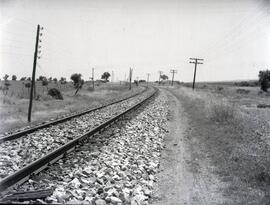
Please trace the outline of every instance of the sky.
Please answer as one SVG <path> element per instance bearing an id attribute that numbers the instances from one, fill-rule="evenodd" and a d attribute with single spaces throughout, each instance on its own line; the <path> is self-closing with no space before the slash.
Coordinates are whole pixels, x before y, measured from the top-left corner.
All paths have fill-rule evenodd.
<path id="1" fill-rule="evenodd" d="M 175 79 L 180 81 L 189 82 L 193 80 L 194 64 L 189 64 L 189 58 L 204 58 L 204 65 L 198 65 L 196 81 L 224 81 L 257 79 L 259 70 L 269 69 L 270 61 L 270 0 L 138 0 L 134 1 L 130 0 L 53 0 L 0 0 L 0 78 L 5 74 L 14 75 L 19 77 L 30 76 L 32 72 L 37 24 L 42 27 L 40 39 L 40 58 L 37 62 L 36 78 L 41 75 L 47 76 L 69 78 L 74 73 L 81 73 L 84 79 L 88 80 L 92 73 L 92 68 L 95 68 L 95 78 L 100 79 L 102 72 L 114 72 L 114 81 L 123 80 L 128 77 L 129 67 L 133 68 L 133 79 L 145 79 L 150 72 L 150 81 L 158 80 L 158 71 L 161 71 L 171 79 L 170 69 L 177 69 Z"/>

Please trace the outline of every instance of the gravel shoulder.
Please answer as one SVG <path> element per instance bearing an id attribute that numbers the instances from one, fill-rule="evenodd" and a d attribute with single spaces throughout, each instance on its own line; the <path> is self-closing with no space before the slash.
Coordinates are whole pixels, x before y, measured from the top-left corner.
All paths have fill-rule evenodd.
<path id="1" fill-rule="evenodd" d="M 52 188 L 54 191 L 52 196 L 34 201 L 25 201 L 25 203 L 48 203 L 55 204 L 59 203 L 76 204 L 91 204 L 95 205 L 116 204 L 130 204 L 135 205 L 142 204 L 147 204 L 152 195 L 153 186 L 156 180 L 155 176 L 158 170 L 160 157 L 160 153 L 163 147 L 163 139 L 167 131 L 167 97 L 161 92 L 155 99 L 142 107 L 135 113 L 131 113 L 127 115 L 121 120 L 105 131 L 87 140 L 73 152 L 69 154 L 38 174 L 16 189 L 21 191 L 30 190 L 36 190 Z"/>
<path id="2" fill-rule="evenodd" d="M 70 141 L 103 123 L 107 120 L 113 117 L 139 102 L 149 95 L 154 90 L 149 90 L 139 95 L 131 98 L 122 102 L 108 106 L 99 110 L 74 118 L 68 121 L 63 122 L 46 128 L 41 129 L 20 138 L 2 143 L 0 145 L 0 179 L 5 177 L 30 163 L 56 149 Z"/>

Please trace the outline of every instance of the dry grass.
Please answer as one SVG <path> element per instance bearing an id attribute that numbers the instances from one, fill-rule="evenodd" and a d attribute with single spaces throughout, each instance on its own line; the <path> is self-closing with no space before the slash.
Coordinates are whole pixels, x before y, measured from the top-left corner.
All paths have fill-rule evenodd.
<path id="1" fill-rule="evenodd" d="M 237 88 L 233 88 L 227 87 L 221 92 L 208 86 L 208 88 L 194 91 L 188 88 L 178 88 L 177 92 L 182 96 L 183 104 L 191 119 L 192 131 L 193 136 L 200 141 L 200 145 L 211 157 L 211 162 L 217 169 L 216 174 L 220 177 L 222 181 L 228 184 L 228 189 L 225 194 L 235 199 L 235 204 L 244 204 L 248 202 L 256 204 L 260 204 L 260 199 L 270 194 L 269 188 L 270 186 L 270 155 L 269 151 L 270 147 L 270 125 L 269 121 L 270 117 L 270 109 L 261 109 L 257 108 L 257 104 L 261 102 L 269 103 L 270 99 L 269 97 L 259 95 L 255 88 L 249 88 L 250 92 L 237 92 Z"/>
<path id="2" fill-rule="evenodd" d="M 104 103 L 121 98 L 127 95 L 130 95 L 143 89 L 140 87 L 135 87 L 130 91 L 127 86 L 107 83 L 96 86 L 94 91 L 89 91 L 87 88 L 91 87 L 91 83 L 86 83 L 82 89 L 74 97 L 75 90 L 71 83 L 64 85 L 57 85 L 54 83 L 50 83 L 48 88 L 59 87 L 65 100 L 56 100 L 47 94 L 47 88 L 40 85 L 40 81 L 37 87 L 37 99 L 33 101 L 32 122 L 31 124 L 36 124 L 43 121 L 60 117 L 71 112 L 76 112 L 85 109 L 98 106 Z M 1 133 L 29 125 L 27 122 L 27 116 L 29 100 L 29 96 L 28 89 L 23 87 L 24 85 L 19 81 L 15 82 L 10 80 L 11 85 L 6 96 L 0 93 L 0 131 Z"/>
<path id="3" fill-rule="evenodd" d="M 235 123 L 236 120 L 239 119 L 240 111 L 234 104 L 227 102 L 229 101 L 224 98 L 222 99 L 215 99 L 211 98 L 205 103 L 206 105 L 205 109 L 206 115 L 206 116 L 212 120 L 213 122 L 224 123 Z"/>

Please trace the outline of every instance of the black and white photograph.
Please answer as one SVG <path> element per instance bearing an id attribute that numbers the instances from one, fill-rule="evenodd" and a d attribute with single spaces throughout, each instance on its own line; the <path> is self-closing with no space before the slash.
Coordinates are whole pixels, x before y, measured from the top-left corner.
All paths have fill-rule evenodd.
<path id="1" fill-rule="evenodd" d="M 270 0 L 0 0 L 0 204 L 146 205 L 270 205 Z"/>

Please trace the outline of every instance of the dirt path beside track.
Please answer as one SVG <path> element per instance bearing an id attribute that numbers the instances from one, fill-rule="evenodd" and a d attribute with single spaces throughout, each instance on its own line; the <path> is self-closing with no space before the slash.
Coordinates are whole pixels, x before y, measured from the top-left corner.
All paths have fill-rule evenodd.
<path id="1" fill-rule="evenodd" d="M 198 91 L 193 91 L 186 88 L 167 88 L 161 90 L 167 94 L 169 99 L 170 115 L 168 116 L 169 124 L 169 134 L 165 138 L 164 143 L 165 147 L 162 152 L 160 164 L 160 171 L 157 177 L 156 189 L 153 196 L 153 204 L 158 205 L 207 204 L 270 204 L 270 179 L 269 162 L 270 158 L 269 151 L 269 123 L 260 118 L 262 116 L 260 110 L 245 110 L 241 109 L 241 100 L 232 95 L 236 101 L 235 108 L 230 102 L 224 103 L 230 96 L 224 96 L 225 99 L 216 96 L 214 92 L 205 93 Z M 232 115 L 225 115 L 232 110 Z"/>
<path id="2" fill-rule="evenodd" d="M 209 165 L 208 158 L 204 155 L 207 153 L 202 153 L 202 149 L 197 139 L 190 136 L 191 128 L 190 120 L 187 115 L 179 99 L 174 94 L 167 90 L 163 90 L 168 96 L 170 103 L 170 107 L 169 126 L 170 132 L 164 142 L 166 146 L 163 151 L 160 168 L 160 172 L 158 175 L 158 185 L 155 193 L 156 199 L 153 204 L 160 205 L 171 204 L 169 205 L 186 204 L 214 204 L 223 203 L 223 197 L 218 191 L 223 185 L 215 175 L 208 170 L 214 169 Z"/>

